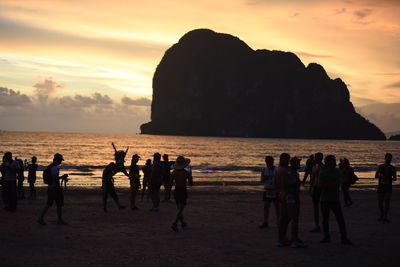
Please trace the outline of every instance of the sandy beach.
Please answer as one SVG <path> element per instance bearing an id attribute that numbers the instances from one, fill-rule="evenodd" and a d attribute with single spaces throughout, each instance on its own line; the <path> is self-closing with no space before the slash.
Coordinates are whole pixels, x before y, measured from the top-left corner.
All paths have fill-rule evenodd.
<path id="1" fill-rule="evenodd" d="M 322 234 L 308 232 L 312 228 L 311 199 L 303 191 L 301 197 L 300 237 L 309 245 L 307 249 L 281 248 L 276 247 L 277 233 L 274 216 L 270 228 L 262 231 L 258 227 L 262 220 L 261 187 L 255 186 L 196 186 L 190 189 L 188 206 L 184 214 L 189 226 L 185 231 L 173 232 L 170 227 L 175 215 L 176 209 L 174 202 L 162 203 L 160 213 L 149 212 L 151 204 L 145 200 L 138 203 L 140 210 L 134 212 L 129 209 L 119 210 L 109 198 L 108 213 L 103 212 L 101 205 L 101 190 L 97 188 L 69 188 L 65 193 L 64 218 L 70 225 L 62 226 L 56 225 L 56 210 L 53 206 L 46 217 L 47 225 L 42 226 L 35 222 L 45 202 L 45 188 L 39 188 L 38 200 L 21 200 L 16 213 L 0 212 L 0 261 L 2 266 L 170 266 L 217 266 L 221 265 L 234 266 L 337 266 L 337 262 L 344 266 L 397 266 L 400 231 L 396 223 L 400 221 L 400 207 L 399 186 L 394 186 L 390 216 L 391 223 L 379 223 L 375 188 L 368 185 L 359 185 L 351 192 L 355 205 L 350 208 L 343 208 L 350 239 L 354 242 L 355 246 L 342 246 L 336 223 L 331 214 L 332 244 L 319 244 Z M 119 188 L 118 193 L 123 204 L 128 205 L 129 189 Z"/>

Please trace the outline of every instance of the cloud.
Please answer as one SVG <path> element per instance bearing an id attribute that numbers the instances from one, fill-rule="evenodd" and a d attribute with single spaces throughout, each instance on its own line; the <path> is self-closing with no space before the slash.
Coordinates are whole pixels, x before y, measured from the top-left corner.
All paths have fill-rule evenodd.
<path id="1" fill-rule="evenodd" d="M 151 104 L 151 100 L 147 98 L 141 97 L 143 98 L 134 99 L 124 96 L 121 100 L 122 103 L 126 105 L 143 106 L 150 106 Z"/>
<path id="2" fill-rule="evenodd" d="M 375 124 L 385 132 L 398 131 L 400 130 L 400 103 L 385 104 L 383 103 L 375 103 L 356 108 L 356 110 Z"/>
<path id="3" fill-rule="evenodd" d="M 22 95 L 19 91 L 15 91 L 4 87 L 0 87 L 0 106 L 4 106 L 23 105 L 30 104 L 31 102 L 30 98 L 27 95 L 23 94 Z"/>
<path id="4" fill-rule="evenodd" d="M 352 13 L 356 16 L 355 17 L 361 20 L 372 14 L 373 10 L 371 9 L 365 9 L 361 10 L 357 10 Z"/>
<path id="5" fill-rule="evenodd" d="M 384 87 L 385 88 L 400 88 L 400 82 L 397 82 L 390 84 Z"/>
<path id="6" fill-rule="evenodd" d="M 326 55 L 321 55 L 313 54 L 305 52 L 304 52 L 299 51 L 295 52 L 295 54 L 301 57 L 306 57 L 321 58 L 331 58 L 334 56 Z"/>
<path id="7" fill-rule="evenodd" d="M 97 92 L 91 95 L 83 95 L 44 97 L 41 95 L 35 95 L 29 96 L 8 88 L 0 87 L 0 112 L 1 128 L 6 130 L 25 131 L 47 131 L 70 132 L 122 133 L 134 133 L 139 132 L 139 125 L 150 120 L 150 100 L 146 98 L 133 99 L 126 96 L 119 101 L 112 100 L 107 94 L 101 94 Z"/>
<path id="8" fill-rule="evenodd" d="M 54 81 L 53 81 L 52 77 L 41 77 L 37 83 L 32 86 L 37 89 L 36 90 L 37 95 L 44 96 L 55 96 L 64 86 L 63 84 L 59 84 Z"/>

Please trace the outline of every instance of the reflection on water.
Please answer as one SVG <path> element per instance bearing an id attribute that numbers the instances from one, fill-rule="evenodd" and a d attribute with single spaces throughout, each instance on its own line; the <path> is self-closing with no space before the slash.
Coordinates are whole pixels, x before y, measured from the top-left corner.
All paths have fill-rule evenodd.
<path id="1" fill-rule="evenodd" d="M 19 158 L 27 159 L 37 155 L 39 165 L 44 166 L 49 164 L 54 153 L 58 152 L 63 154 L 65 159 L 63 166 L 64 172 L 70 174 L 71 185 L 100 185 L 102 167 L 112 161 L 114 152 L 110 142 L 114 142 L 118 149 L 125 149 L 129 145 L 126 166 L 130 165 L 130 157 L 137 152 L 141 157 L 138 165 L 144 165 L 146 159 L 151 157 L 156 152 L 169 154 L 172 161 L 180 154 L 190 158 L 192 162 L 194 176 L 197 181 L 210 183 L 236 181 L 257 181 L 259 177 L 259 171 L 264 165 L 264 157 L 271 154 L 277 162 L 280 153 L 285 152 L 303 159 L 302 165 L 310 154 L 321 151 L 325 154 L 333 154 L 338 157 L 348 157 L 361 178 L 372 178 L 377 165 L 382 161 L 385 152 L 393 153 L 395 166 L 399 161 L 400 153 L 400 142 L 390 141 L 309 140 L 287 139 L 239 138 L 159 136 L 145 135 L 89 134 L 65 133 L 0 132 L 0 138 L 1 142 L 0 153 L 10 151 Z M 119 185 L 128 186 L 127 178 L 122 175 L 117 175 L 116 180 Z M 371 183 L 375 181 L 367 179 L 363 183 Z M 42 177 L 39 172 L 38 177 Z"/>

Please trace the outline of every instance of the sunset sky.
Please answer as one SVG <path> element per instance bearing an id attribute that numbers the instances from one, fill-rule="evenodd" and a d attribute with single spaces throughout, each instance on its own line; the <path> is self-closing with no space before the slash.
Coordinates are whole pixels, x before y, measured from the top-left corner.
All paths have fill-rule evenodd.
<path id="1" fill-rule="evenodd" d="M 139 124 L 149 121 L 153 73 L 166 50 L 188 31 L 199 28 L 206 28 L 237 36 L 254 49 L 282 50 L 295 52 L 304 63 L 317 62 L 325 68 L 331 78 L 340 77 L 348 85 L 353 103 L 361 113 L 386 131 L 400 131 L 400 1 L 394 0 L 369 1 L 365 0 L 354 1 L 336 0 L 248 0 L 192 1 L 182 0 L 158 1 L 44 0 L 0 0 L 0 130 L 90 132 L 133 133 L 139 132 Z"/>

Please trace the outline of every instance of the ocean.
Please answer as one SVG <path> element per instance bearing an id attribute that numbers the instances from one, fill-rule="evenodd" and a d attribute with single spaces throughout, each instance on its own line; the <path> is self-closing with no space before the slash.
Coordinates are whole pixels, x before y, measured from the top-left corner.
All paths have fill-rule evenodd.
<path id="1" fill-rule="evenodd" d="M 101 185 L 101 176 L 103 167 L 114 160 L 114 151 L 111 144 L 113 141 L 118 150 L 124 150 L 129 146 L 125 165 L 129 167 L 131 156 L 138 153 L 141 157 L 138 165 L 142 165 L 156 152 L 169 155 L 171 160 L 175 160 L 178 154 L 190 158 L 195 183 L 205 185 L 227 185 L 256 184 L 260 176 L 260 171 L 264 164 L 264 159 L 267 154 L 273 156 L 277 165 L 280 153 L 286 152 L 293 156 L 301 157 L 303 169 L 309 155 L 318 152 L 326 154 L 333 154 L 338 158 L 345 157 L 349 159 L 362 183 L 374 183 L 373 176 L 378 164 L 383 162 L 384 154 L 388 152 L 393 153 L 393 164 L 399 167 L 400 157 L 400 142 L 392 141 L 323 140 L 277 139 L 255 138 L 194 137 L 116 134 L 60 133 L 19 132 L 0 132 L 0 153 L 11 151 L 14 157 L 30 160 L 31 156 L 37 156 L 40 171 L 51 162 L 54 153 L 62 153 L 65 159 L 62 165 L 62 173 L 69 173 L 69 185 L 74 186 L 95 187 Z M 129 186 L 128 180 L 123 174 L 117 174 L 115 178 L 117 186 Z M 38 186 L 42 185 L 41 171 L 38 172 Z"/>

